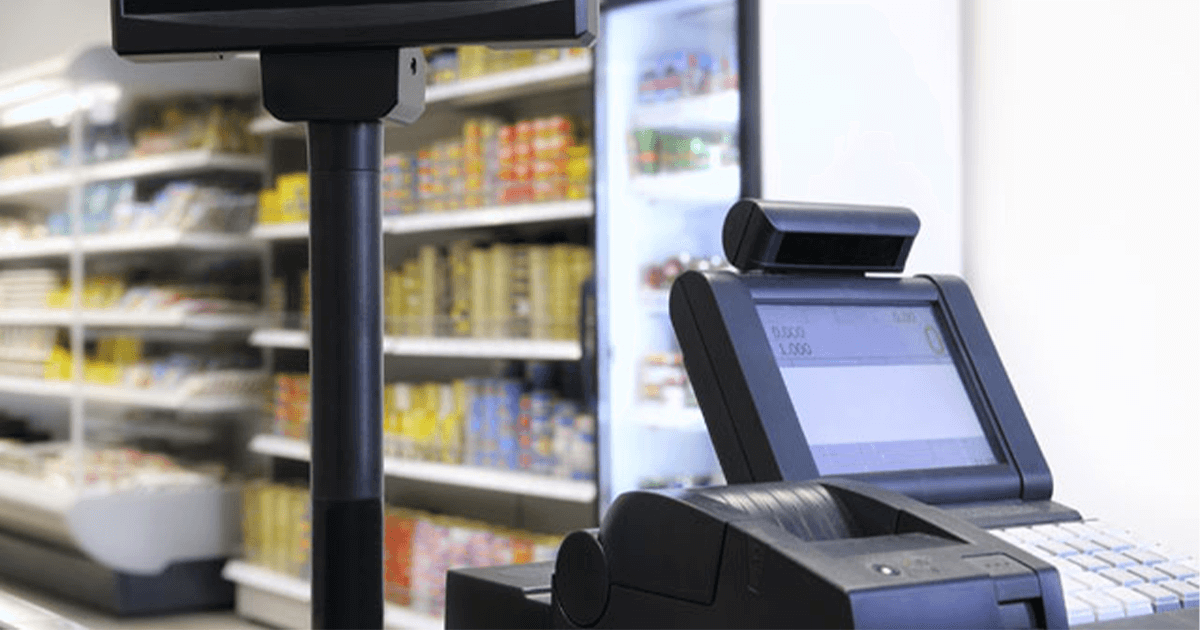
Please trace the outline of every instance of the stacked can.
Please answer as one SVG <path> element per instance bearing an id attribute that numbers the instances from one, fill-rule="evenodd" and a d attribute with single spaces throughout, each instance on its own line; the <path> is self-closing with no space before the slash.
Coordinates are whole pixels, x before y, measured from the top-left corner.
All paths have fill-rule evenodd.
<path id="1" fill-rule="evenodd" d="M 461 138 L 437 141 L 422 148 L 418 153 L 417 170 L 418 196 L 421 212 L 443 212 L 463 208 L 464 183 L 463 176 L 463 143 Z"/>
<path id="2" fill-rule="evenodd" d="M 470 241 L 457 241 L 449 245 L 447 254 L 449 317 L 447 335 L 457 337 L 471 336 L 472 328 L 471 252 L 472 248 Z"/>
<path id="3" fill-rule="evenodd" d="M 474 118 L 466 121 L 463 127 L 463 140 L 464 208 L 477 208 L 494 205 L 497 201 L 497 192 L 499 169 L 499 133 L 501 125 L 495 118 Z"/>
<path id="4" fill-rule="evenodd" d="M 308 373 L 277 373 L 275 377 L 274 392 L 274 422 L 273 433 L 282 436 L 307 439 L 310 413 L 310 385 Z"/>
<path id="5" fill-rule="evenodd" d="M 383 211 L 384 215 L 403 214 L 410 214 L 417 211 L 416 162 L 412 154 L 402 152 L 386 155 L 383 160 L 382 169 L 382 191 Z"/>
<path id="6" fill-rule="evenodd" d="M 595 480 L 595 423 L 592 415 L 579 412 L 578 405 L 572 401 L 561 401 L 554 406 L 552 421 L 554 428 L 554 450 L 555 456 L 554 475 L 561 478 L 581 480 Z"/>

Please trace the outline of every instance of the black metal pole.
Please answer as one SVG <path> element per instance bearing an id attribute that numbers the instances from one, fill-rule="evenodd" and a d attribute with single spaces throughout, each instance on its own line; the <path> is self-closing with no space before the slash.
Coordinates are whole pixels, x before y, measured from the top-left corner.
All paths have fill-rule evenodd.
<path id="1" fill-rule="evenodd" d="M 383 585 L 382 416 L 382 278 L 380 198 L 380 172 L 382 157 L 382 130 L 380 121 L 348 122 L 313 121 L 308 124 L 310 191 L 310 264 L 312 335 L 310 358 L 312 423 L 311 427 L 312 573 L 312 624 L 318 629 L 383 628 Z"/>

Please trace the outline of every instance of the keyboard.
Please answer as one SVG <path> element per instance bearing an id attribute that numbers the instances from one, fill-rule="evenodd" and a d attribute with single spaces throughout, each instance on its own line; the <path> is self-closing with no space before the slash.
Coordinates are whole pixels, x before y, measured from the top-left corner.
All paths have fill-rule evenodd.
<path id="1" fill-rule="evenodd" d="M 1147 543 L 1125 529 L 1097 520 L 1078 521 L 988 530 L 994 535 L 1048 561 L 1058 569 L 1061 578 L 1069 625 L 1073 626 L 1094 622 L 1200 607 L 1200 583 L 1196 560 L 1183 554 L 1176 553 L 1160 544 Z"/>

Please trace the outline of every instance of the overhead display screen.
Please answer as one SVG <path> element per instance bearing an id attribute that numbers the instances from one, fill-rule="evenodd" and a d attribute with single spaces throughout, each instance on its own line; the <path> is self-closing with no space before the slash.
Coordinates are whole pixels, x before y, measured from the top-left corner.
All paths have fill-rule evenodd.
<path id="1" fill-rule="evenodd" d="M 774 355 L 819 472 L 823 475 L 896 471 L 994 464 L 998 462 L 957 368 L 932 306 L 828 305 L 784 305 L 760 304 L 757 308 Z"/>

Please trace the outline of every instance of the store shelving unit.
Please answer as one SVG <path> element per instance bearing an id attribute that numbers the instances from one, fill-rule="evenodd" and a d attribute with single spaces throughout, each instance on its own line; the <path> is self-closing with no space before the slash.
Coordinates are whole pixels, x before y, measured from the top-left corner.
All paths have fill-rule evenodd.
<path id="1" fill-rule="evenodd" d="M 92 328 L 148 333 L 168 329 L 245 335 L 264 322 L 258 313 L 192 313 L 178 308 L 158 311 L 81 308 L 86 264 L 96 256 L 119 263 L 121 256 L 192 252 L 236 255 L 266 261 L 267 246 L 246 234 L 202 233 L 171 229 L 85 234 L 82 230 L 87 186 L 112 180 L 163 181 L 220 173 L 254 183 L 262 176 L 267 163 L 262 156 L 197 149 L 85 163 L 85 128 L 97 105 L 119 112 L 135 101 L 190 93 L 253 94 L 258 88 L 257 68 L 240 60 L 217 66 L 198 63 L 147 65 L 124 63 L 107 44 L 74 51 L 54 60 L 0 76 L 0 88 L 19 95 L 26 83 L 53 87 L 45 106 L 33 96 L 29 102 L 11 99 L 0 108 L 0 135 L 11 144 L 44 146 L 48 142 L 66 146 L 61 166 L 41 173 L 0 179 L 0 206 L 38 208 L 43 212 L 65 210 L 75 231 L 67 236 L 11 241 L 0 245 L 0 264 L 34 262 L 66 270 L 72 286 L 71 309 L 0 309 L 0 326 L 67 328 L 76 378 L 70 381 L 0 375 L 0 405 L 28 409 L 28 397 L 67 403 L 70 441 L 59 446 L 67 456 L 86 453 L 85 412 L 92 407 L 148 409 L 197 416 L 243 415 L 262 408 L 262 389 L 229 394 L 189 393 L 183 390 L 102 385 L 84 380 L 84 338 Z M 0 469 L 0 551 L 4 575 L 119 613 L 143 613 L 228 604 L 233 588 L 218 577 L 222 562 L 237 549 L 239 492 L 214 478 L 166 476 L 137 486 L 108 488 L 91 481 L 82 463 L 69 476 L 55 481 Z M 249 371 L 238 374 L 266 383 L 265 373 Z M 4 358 L 29 363 L 46 357 L 27 356 Z"/>
<path id="2" fill-rule="evenodd" d="M 310 604 L 311 600 L 311 587 L 309 582 L 242 561 L 235 560 L 226 564 L 223 573 L 224 577 L 238 585 L 237 612 L 243 616 L 281 627 L 307 627 L 311 620 Z M 390 629 L 435 630 L 445 626 L 441 618 L 421 613 L 408 608 L 391 604 L 385 604 L 384 615 L 384 627 Z"/>
<path id="3" fill-rule="evenodd" d="M 456 358 L 465 359 L 499 359 L 545 361 L 578 361 L 581 357 L 581 347 L 578 342 L 565 340 L 472 338 L 416 337 L 385 336 L 383 344 L 384 355 L 401 357 Z M 309 333 L 303 330 L 271 328 L 259 328 L 250 335 L 250 343 L 255 346 L 285 349 L 307 349 L 309 345 Z"/>

